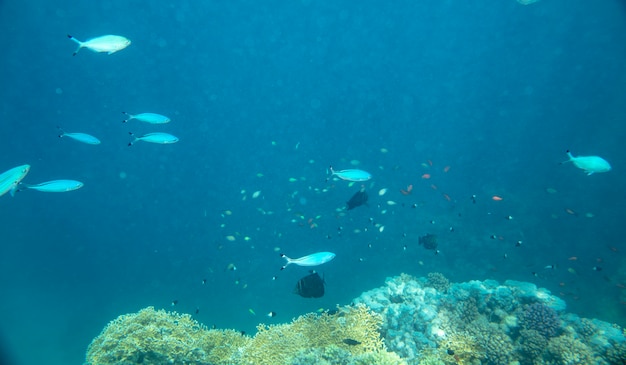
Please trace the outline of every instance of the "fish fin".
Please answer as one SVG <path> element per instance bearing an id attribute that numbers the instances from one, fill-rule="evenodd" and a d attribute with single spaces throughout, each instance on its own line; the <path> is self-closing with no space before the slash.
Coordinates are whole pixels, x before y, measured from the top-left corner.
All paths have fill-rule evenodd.
<path id="1" fill-rule="evenodd" d="M 17 192 L 24 190 L 25 189 L 20 189 L 20 186 L 22 186 L 26 188 L 28 188 L 28 186 L 20 182 L 21 183 L 16 184 L 11 188 L 10 193 L 11 197 L 14 197 Z"/>
<path id="2" fill-rule="evenodd" d="M 290 263 L 291 265 L 291 258 L 287 257 L 285 254 L 281 253 L 280 252 L 280 257 L 284 258 L 286 261 L 285 265 L 282 266 L 280 270 L 284 270 Z"/>
<path id="3" fill-rule="evenodd" d="M 74 51 L 73 56 L 74 56 L 79 52 L 82 47 L 83 49 L 83 42 L 80 41 L 74 37 L 68 34 L 67 37 L 72 40 L 78 44 L 78 48 Z"/>

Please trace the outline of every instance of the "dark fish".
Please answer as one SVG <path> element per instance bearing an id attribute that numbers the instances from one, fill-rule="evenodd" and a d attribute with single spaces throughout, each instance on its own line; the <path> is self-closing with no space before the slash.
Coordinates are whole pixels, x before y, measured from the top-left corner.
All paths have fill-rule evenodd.
<path id="1" fill-rule="evenodd" d="M 362 343 L 358 341 L 353 339 L 347 338 L 345 339 L 343 339 L 342 342 L 350 346 L 360 345 Z"/>
<path id="2" fill-rule="evenodd" d="M 354 194 L 346 204 L 347 211 L 348 210 L 350 210 L 362 205 L 367 204 L 368 198 L 368 194 L 366 193 L 364 188 L 362 187 L 358 192 Z"/>
<path id="3" fill-rule="evenodd" d="M 315 272 L 302 278 L 297 282 L 294 292 L 299 295 L 306 298 L 321 298 L 324 294 L 324 281 L 319 275 L 319 274 Z"/>

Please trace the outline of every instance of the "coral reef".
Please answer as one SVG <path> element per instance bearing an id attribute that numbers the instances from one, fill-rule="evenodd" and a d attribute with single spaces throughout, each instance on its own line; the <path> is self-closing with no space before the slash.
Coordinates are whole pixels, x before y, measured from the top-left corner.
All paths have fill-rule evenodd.
<path id="1" fill-rule="evenodd" d="M 255 337 L 245 336 L 233 330 L 210 330 L 187 315 L 146 308 L 137 313 L 121 316 L 108 324 L 88 347 L 87 365 L 167 364 L 172 365 L 309 365 L 398 365 L 403 364 L 418 365 L 523 365 L 626 364 L 626 339 L 623 328 L 595 319 L 586 319 L 565 311 L 565 302 L 533 284 L 513 281 L 502 284 L 492 280 L 450 283 L 440 274 L 434 273 L 425 278 L 417 278 L 406 274 L 387 279 L 384 286 L 362 293 L 351 306 L 338 307 L 337 311 L 303 315 L 286 324 L 259 325 Z"/>
<path id="2" fill-rule="evenodd" d="M 565 313 L 565 302 L 548 291 L 530 283 L 507 281 L 503 284 L 490 280 L 450 284 L 446 290 L 434 290 L 428 278 L 413 278 L 407 275 L 387 279 L 384 286 L 364 293 L 353 302 L 364 304 L 383 315 L 382 331 L 387 348 L 399 355 L 409 364 L 432 365 L 475 364 L 561 365 L 570 364 L 626 364 L 621 360 L 626 357 L 626 338 L 620 328 L 602 321 L 582 319 L 575 315 Z"/>
<path id="3" fill-rule="evenodd" d="M 92 341 L 87 350 L 87 363 L 94 365 L 109 364 L 184 364 L 227 364 L 238 347 L 244 346 L 250 341 L 249 337 L 243 336 L 238 332 L 230 330 L 209 330 L 195 321 L 188 314 L 169 313 L 163 310 L 156 310 L 152 307 L 148 307 L 134 314 L 122 315 L 108 324 L 99 336 Z"/>
<path id="4" fill-rule="evenodd" d="M 520 335 L 518 339 L 519 343 L 519 348 L 522 354 L 526 356 L 531 360 L 540 359 L 542 355 L 548 344 L 548 340 L 541 334 L 535 330 L 526 330 L 524 329 L 520 331 Z"/>
<path id="5" fill-rule="evenodd" d="M 425 285 L 433 288 L 438 291 L 445 293 L 449 289 L 450 283 L 448 279 L 442 274 L 437 272 L 427 273 L 427 281 Z"/>
<path id="6" fill-rule="evenodd" d="M 294 364 L 317 363 L 354 365 L 367 364 L 392 365 L 406 364 L 396 354 L 387 351 L 379 333 L 382 317 L 362 305 L 338 308 L 338 313 L 306 314 L 286 324 L 268 326 L 259 325 L 257 334 L 253 337 L 244 336 L 233 330 L 210 330 L 194 321 L 190 316 L 147 308 L 135 314 L 123 315 L 108 324 L 101 334 L 92 341 L 87 352 L 87 363 L 93 365 L 124 364 L 196 364 L 200 365 L 243 364 L 257 365 L 270 364 Z"/>
<path id="7" fill-rule="evenodd" d="M 553 338 L 548 342 L 547 352 L 556 360 L 558 364 L 570 365 L 571 364 L 580 364 L 591 365 L 600 363 L 600 361 L 594 358 L 592 351 L 583 343 L 579 340 L 565 335 Z"/>
<path id="8" fill-rule="evenodd" d="M 519 317 L 523 328 L 526 329 L 535 330 L 545 337 L 548 338 L 557 336 L 561 330 L 561 321 L 556 311 L 553 309 L 541 303 L 534 303 L 526 306 Z"/>

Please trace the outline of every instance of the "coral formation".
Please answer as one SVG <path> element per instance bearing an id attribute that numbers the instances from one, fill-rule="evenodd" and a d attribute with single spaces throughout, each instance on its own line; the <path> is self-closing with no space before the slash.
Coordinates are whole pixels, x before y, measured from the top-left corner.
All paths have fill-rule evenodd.
<path id="1" fill-rule="evenodd" d="M 548 338 L 557 336 L 561 330 L 561 321 L 555 310 L 547 306 L 540 303 L 532 303 L 534 304 L 527 305 L 519 317 L 523 328 L 528 329 L 535 330 L 545 337 Z"/>
<path id="2" fill-rule="evenodd" d="M 194 320 L 188 314 L 169 313 L 163 310 L 156 310 L 152 307 L 148 307 L 134 314 L 122 315 L 108 324 L 99 336 L 92 341 L 87 350 L 87 363 L 94 365 L 107 364 L 159 364 L 163 363 L 176 364 L 226 364 L 238 347 L 243 346 L 250 341 L 249 337 L 243 336 L 238 332 L 230 330 L 209 330 Z"/>
<path id="3" fill-rule="evenodd" d="M 450 283 L 448 279 L 442 274 L 437 272 L 427 273 L 427 280 L 426 285 L 433 288 L 438 291 L 445 293 L 450 288 Z"/>
<path id="4" fill-rule="evenodd" d="M 382 331 L 388 349 L 398 354 L 410 364 L 446 365 L 459 364 L 490 364 L 549 365 L 574 364 L 622 364 L 621 359 L 626 357 L 626 338 L 619 328 L 598 320 L 582 320 L 577 315 L 563 313 L 566 303 L 545 289 L 537 288 L 534 284 L 514 281 L 507 281 L 503 284 L 490 280 L 451 284 L 447 291 L 433 291 L 426 278 L 412 279 L 409 275 L 386 279 L 385 286 L 364 293 L 354 301 L 364 304 L 383 315 Z"/>
<path id="5" fill-rule="evenodd" d="M 303 315 L 286 324 L 260 325 L 254 338 L 232 330 L 210 330 L 193 320 L 190 316 L 147 308 L 135 314 L 123 315 L 108 324 L 101 334 L 92 341 L 87 352 L 87 365 L 169 364 L 174 365 L 263 365 L 267 364 L 374 365 L 418 364 L 423 365 L 462 365 L 493 364 L 514 365 L 626 364 L 626 339 L 623 328 L 595 319 L 585 319 L 564 311 L 565 302 L 533 284 L 511 281 L 501 284 L 492 280 L 474 281 L 444 285 L 443 274 L 434 274 L 422 279 L 403 274 L 386 280 L 384 286 L 361 294 L 351 306 L 339 307 L 337 311 Z"/>
<path id="6" fill-rule="evenodd" d="M 536 330 L 531 330 L 521 329 L 519 338 L 518 338 L 520 350 L 521 352 L 532 360 L 541 358 L 542 355 L 548 343 L 548 340 Z"/>
<path id="7" fill-rule="evenodd" d="M 587 365 L 598 364 L 599 360 L 594 359 L 592 351 L 583 343 L 577 339 L 564 335 L 562 336 L 553 338 L 549 341 L 547 349 L 548 353 L 555 359 L 556 359 L 558 364 L 570 365 L 571 364 L 582 364 Z"/>
<path id="8" fill-rule="evenodd" d="M 93 365 L 124 364 L 214 364 L 248 364 L 252 365 L 275 364 L 304 364 L 311 358 L 323 358 L 329 364 L 366 364 L 397 365 L 405 363 L 398 355 L 387 351 L 379 333 L 381 316 L 371 311 L 364 304 L 341 308 L 336 313 L 306 314 L 287 324 L 267 326 L 259 325 L 257 334 L 252 338 L 231 330 L 210 330 L 194 321 L 190 316 L 147 308 L 135 314 L 124 315 L 109 323 L 102 333 L 92 341 L 87 352 L 87 363 Z"/>

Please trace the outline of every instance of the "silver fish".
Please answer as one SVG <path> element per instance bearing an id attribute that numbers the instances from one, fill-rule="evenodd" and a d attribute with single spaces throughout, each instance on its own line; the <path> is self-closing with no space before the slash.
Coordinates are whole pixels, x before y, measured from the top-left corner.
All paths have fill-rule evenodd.
<path id="1" fill-rule="evenodd" d="M 83 42 L 68 34 L 67 36 L 72 40 L 78 44 L 78 48 L 76 50 L 73 54 L 75 56 L 82 48 L 86 48 L 98 53 L 105 52 L 110 55 L 127 47 L 131 44 L 130 40 L 122 36 L 112 35 L 106 35 L 93 38 Z"/>
<path id="2" fill-rule="evenodd" d="M 279 255 L 286 260 L 286 264 L 280 268 L 281 270 L 285 269 L 289 264 L 295 264 L 301 266 L 317 266 L 323 264 L 332 260 L 336 255 L 330 252 L 318 252 L 313 254 L 305 256 L 300 258 L 294 259 L 288 257 L 284 254 Z"/>
<path id="3" fill-rule="evenodd" d="M 98 145 L 102 142 L 99 139 L 91 135 L 84 133 L 68 133 L 59 127 L 58 128 L 61 132 L 62 133 L 58 136 L 61 137 L 68 137 L 77 141 L 88 144 L 94 145 Z"/>
<path id="4" fill-rule="evenodd" d="M 121 112 L 129 117 L 122 122 L 127 122 L 133 119 L 152 124 L 163 124 L 168 123 L 172 120 L 166 116 L 154 113 L 142 113 L 134 115 L 130 114 L 126 112 Z"/>
<path id="5" fill-rule="evenodd" d="M 338 171 L 335 171 L 331 165 L 329 169 L 332 176 L 336 176 L 343 180 L 355 182 L 362 182 L 370 180 L 373 176 L 371 174 L 365 171 L 356 169 L 350 169 Z"/>
<path id="6" fill-rule="evenodd" d="M 133 141 L 129 142 L 128 146 L 131 146 L 138 141 L 143 141 L 151 143 L 160 144 L 172 144 L 177 142 L 180 140 L 176 136 L 166 133 L 156 132 L 158 133 L 149 133 L 139 137 L 135 137 L 133 133 L 129 132 L 130 135 L 134 137 Z"/>
<path id="7" fill-rule="evenodd" d="M 19 186 L 19 190 L 25 190 L 21 188 L 31 189 L 43 192 L 67 192 L 79 189 L 85 185 L 82 182 L 74 180 L 53 180 L 51 181 L 44 182 L 37 184 L 27 184 L 21 183 Z"/>
<path id="8" fill-rule="evenodd" d="M 598 156 L 573 156 L 569 150 L 565 153 L 567 153 L 569 160 L 563 162 L 571 162 L 577 167 L 583 170 L 587 175 L 591 175 L 594 173 L 598 173 L 607 172 L 611 170 L 611 165 L 604 159 Z"/>
<path id="9" fill-rule="evenodd" d="M 26 164 L 24 165 L 18 166 L 11 169 L 0 174 L 0 196 L 1 196 L 10 191 L 12 196 L 13 195 L 18 185 L 24 177 L 29 173 L 30 165 Z"/>

